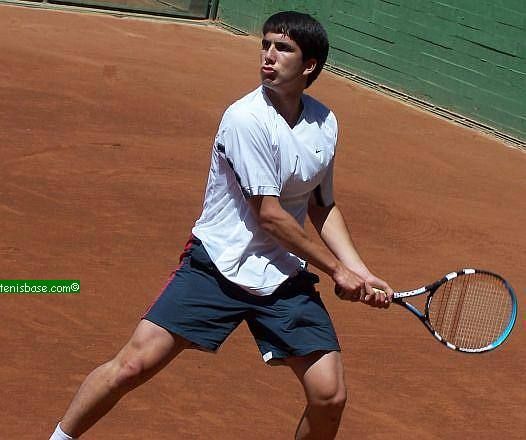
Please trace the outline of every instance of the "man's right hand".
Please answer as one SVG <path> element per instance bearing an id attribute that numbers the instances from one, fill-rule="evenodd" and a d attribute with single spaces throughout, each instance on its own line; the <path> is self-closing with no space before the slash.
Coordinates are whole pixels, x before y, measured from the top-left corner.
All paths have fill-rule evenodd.
<path id="1" fill-rule="evenodd" d="M 393 291 L 388 284 L 384 281 L 369 273 L 367 277 L 363 277 L 354 272 L 342 265 L 334 274 L 333 278 L 336 284 L 335 289 L 336 294 L 342 299 L 356 302 L 360 301 L 373 307 L 384 308 L 388 308 L 392 300 Z"/>

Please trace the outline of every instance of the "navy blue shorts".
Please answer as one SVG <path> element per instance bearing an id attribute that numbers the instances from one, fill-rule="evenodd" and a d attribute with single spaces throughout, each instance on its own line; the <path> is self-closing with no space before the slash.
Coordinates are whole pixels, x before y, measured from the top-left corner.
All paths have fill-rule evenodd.
<path id="1" fill-rule="evenodd" d="M 282 359 L 292 356 L 304 356 L 316 351 L 340 351 L 340 347 L 329 315 L 314 285 L 319 282 L 318 276 L 307 271 L 303 271 L 283 283 L 271 296 L 256 296 L 247 292 L 221 275 L 211 260 L 199 239 L 192 237 L 186 246 L 180 260 L 180 265 L 172 275 L 163 291 L 143 317 L 173 333 L 181 336 L 193 343 L 195 347 L 209 351 L 216 351 L 233 330 L 245 319 L 266 363 L 280 363 Z"/>

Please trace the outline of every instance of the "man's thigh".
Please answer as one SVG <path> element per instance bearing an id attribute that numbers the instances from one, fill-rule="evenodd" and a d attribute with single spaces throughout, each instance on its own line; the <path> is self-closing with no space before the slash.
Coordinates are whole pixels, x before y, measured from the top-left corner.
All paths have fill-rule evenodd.
<path id="1" fill-rule="evenodd" d="M 153 369 L 158 369 L 165 365 L 184 349 L 190 347 L 191 343 L 180 336 L 172 334 L 163 328 L 147 320 L 141 320 L 135 330 L 130 339 L 117 355 L 117 359 L 123 363 L 131 363 L 135 364 L 142 370 L 147 371 Z"/>
<path id="2" fill-rule="evenodd" d="M 346 393 L 346 388 L 344 374 L 344 368 L 340 352 L 336 351 L 328 352 L 315 352 L 303 357 L 290 357 L 285 359 L 284 363 L 292 369 L 304 387 L 308 401 L 329 399 L 341 393 Z"/>

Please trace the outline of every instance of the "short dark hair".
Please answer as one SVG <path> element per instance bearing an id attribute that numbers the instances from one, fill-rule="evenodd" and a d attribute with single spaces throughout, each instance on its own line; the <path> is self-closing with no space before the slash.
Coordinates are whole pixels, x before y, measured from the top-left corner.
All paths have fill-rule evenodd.
<path id="1" fill-rule="evenodd" d="M 302 51 L 303 57 L 303 61 L 312 58 L 316 59 L 317 63 L 315 70 L 307 77 L 307 88 L 318 77 L 327 59 L 329 48 L 329 43 L 327 33 L 321 24 L 310 15 L 293 11 L 286 11 L 276 13 L 267 19 L 263 26 L 262 31 L 263 35 L 269 32 L 287 35 L 290 38 L 296 42 Z"/>

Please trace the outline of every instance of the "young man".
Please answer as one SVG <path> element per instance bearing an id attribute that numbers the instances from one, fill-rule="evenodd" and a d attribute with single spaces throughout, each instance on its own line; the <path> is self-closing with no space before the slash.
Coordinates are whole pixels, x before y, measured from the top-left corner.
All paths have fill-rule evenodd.
<path id="1" fill-rule="evenodd" d="M 330 110 L 303 92 L 318 76 L 327 58 L 329 40 L 322 26 L 310 16 L 294 12 L 282 12 L 269 17 L 263 28 L 260 72 L 262 85 L 228 108 L 224 115 L 215 139 L 203 210 L 192 231 L 192 236 L 181 257 L 181 263 L 162 293 L 140 322 L 130 340 L 115 358 L 94 370 L 84 381 L 51 439 L 69 439 L 78 437 L 111 409 L 126 393 L 149 379 L 187 347 L 215 351 L 240 322 L 246 320 L 266 363 L 289 365 L 304 387 L 307 405 L 296 432 L 296 439 L 330 439 L 335 437 L 346 398 L 346 391 L 339 345 L 330 319 L 314 286 L 319 278 L 306 270 L 306 261 L 328 274 L 339 288 L 341 298 L 387 308 L 392 300 L 392 289 L 368 270 L 356 251 L 343 218 L 333 199 L 332 184 L 337 128 L 336 118 Z M 302 227 L 308 214 L 326 246 L 311 241 Z"/>

